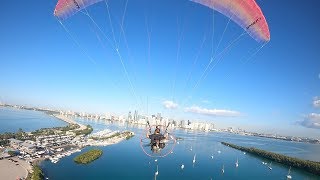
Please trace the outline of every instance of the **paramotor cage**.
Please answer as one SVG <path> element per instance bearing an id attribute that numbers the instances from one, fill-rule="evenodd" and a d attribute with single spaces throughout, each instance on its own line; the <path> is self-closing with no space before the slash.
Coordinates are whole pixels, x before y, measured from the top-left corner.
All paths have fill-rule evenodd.
<path id="1" fill-rule="evenodd" d="M 150 157 L 164 157 L 172 153 L 176 144 L 176 139 L 172 133 L 168 132 L 168 126 L 158 125 L 156 125 L 150 126 L 149 123 L 145 130 L 145 133 L 142 133 L 140 140 L 140 144 L 141 148 L 146 155 Z M 162 135 L 167 137 L 165 139 L 161 140 L 157 146 L 151 143 L 151 139 L 147 136 L 152 134 L 152 129 L 157 129 L 155 128 L 160 128 Z"/>

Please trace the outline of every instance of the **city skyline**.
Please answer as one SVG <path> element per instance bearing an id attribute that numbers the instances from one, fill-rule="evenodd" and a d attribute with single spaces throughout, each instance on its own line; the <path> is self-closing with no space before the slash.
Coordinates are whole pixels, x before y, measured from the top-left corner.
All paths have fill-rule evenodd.
<path id="1" fill-rule="evenodd" d="M 291 141 L 313 143 L 319 143 L 319 136 L 311 137 L 282 134 L 281 133 L 261 132 L 253 130 L 254 131 L 249 131 L 246 129 L 242 129 L 238 127 L 227 127 L 223 128 L 219 127 L 215 127 L 215 125 L 213 121 L 208 122 L 200 120 L 173 119 L 169 117 L 164 117 L 159 113 L 147 115 L 145 114 L 140 114 L 135 109 L 133 117 L 131 111 L 128 112 L 127 117 L 125 114 L 119 115 L 112 114 L 108 113 L 104 114 L 95 114 L 84 112 L 76 112 L 69 110 L 54 109 L 39 107 L 29 107 L 25 106 L 8 104 L 4 104 L 0 103 L 0 106 L 19 109 L 37 111 L 42 112 L 48 115 L 57 117 L 62 118 L 60 117 L 68 118 L 72 117 L 72 119 L 77 118 L 83 118 L 90 121 L 107 123 L 116 123 L 121 126 L 133 125 L 138 126 L 141 128 L 145 128 L 145 126 L 149 126 L 153 127 L 159 124 L 163 129 L 168 127 L 173 131 L 176 129 L 181 129 L 194 131 L 211 132 L 224 132 L 238 134 L 248 136 L 254 136 Z M 22 131 L 24 130 L 20 128 Z"/>
<path id="2" fill-rule="evenodd" d="M 140 114 L 136 109 L 134 112 L 128 111 L 127 114 L 120 114 L 107 112 L 105 113 L 99 113 L 77 112 L 72 110 L 62 109 L 53 109 L 45 107 L 31 107 L 23 105 L 6 104 L 0 102 L 0 106 L 12 108 L 16 108 L 20 109 L 41 111 L 45 112 L 54 113 L 59 113 L 66 116 L 85 118 L 92 120 L 104 120 L 114 122 L 127 123 L 140 125 L 146 126 L 148 121 L 149 121 L 152 126 L 159 124 L 164 125 L 164 124 L 168 125 L 169 122 L 174 124 L 173 128 L 179 128 L 193 130 L 198 130 L 207 132 L 211 131 L 216 132 L 223 132 L 234 133 L 244 135 L 265 137 L 293 141 L 298 141 L 302 142 L 301 137 L 303 140 L 312 141 L 319 140 L 319 136 L 311 136 L 292 134 L 288 134 L 281 132 L 277 131 L 273 132 L 267 130 L 263 131 L 255 129 L 248 129 L 246 126 L 242 127 L 230 125 L 230 126 L 219 127 L 215 126 L 215 121 L 206 121 L 202 119 L 174 119 L 170 117 L 165 117 L 160 114 L 162 113 L 146 114 Z"/>
<path id="3" fill-rule="evenodd" d="M 81 112 L 126 114 L 135 110 L 147 114 L 160 113 L 165 116 L 180 119 L 197 119 L 215 123 L 219 127 L 239 127 L 244 129 L 302 136 L 320 137 L 320 86 L 319 37 L 320 25 L 317 20 L 319 13 L 317 9 L 319 2 L 301 4 L 297 1 L 292 1 L 289 7 L 285 2 L 267 2 L 257 1 L 263 12 L 269 25 L 271 37 L 270 42 L 263 47 L 248 35 L 240 36 L 244 31 L 237 25 L 226 17 L 205 7 L 189 1 L 180 0 L 174 1 L 155 1 L 148 3 L 144 0 L 132 1 L 108 1 L 108 10 L 105 3 L 101 2 L 87 8 L 89 15 L 79 13 L 61 23 L 52 15 L 56 2 L 47 0 L 40 2 L 22 2 L 18 4 L 6 1 L 1 16 L 3 20 L 0 36 L 2 40 L 0 44 L 1 56 L 0 69 L 3 74 L 0 78 L 0 101 L 6 103 L 68 109 Z M 212 57 L 218 56 L 234 40 L 241 36 L 241 40 L 223 55 L 220 61 Z M 213 69 L 207 71 L 207 66 Z"/>

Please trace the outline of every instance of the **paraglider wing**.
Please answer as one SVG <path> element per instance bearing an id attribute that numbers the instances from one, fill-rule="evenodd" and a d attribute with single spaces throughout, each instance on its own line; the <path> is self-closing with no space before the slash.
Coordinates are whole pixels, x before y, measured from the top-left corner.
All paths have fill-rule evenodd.
<path id="1" fill-rule="evenodd" d="M 260 8 L 254 0 L 190 0 L 192 1 L 208 7 L 217 11 L 226 16 L 236 23 L 246 31 L 249 33 L 252 38 L 259 42 L 266 42 L 270 41 L 270 34 L 267 22 Z"/>
<path id="2" fill-rule="evenodd" d="M 54 11 L 54 15 L 61 20 L 67 19 L 81 10 L 87 7 L 103 0 L 58 0 L 58 2 L 56 6 Z"/>

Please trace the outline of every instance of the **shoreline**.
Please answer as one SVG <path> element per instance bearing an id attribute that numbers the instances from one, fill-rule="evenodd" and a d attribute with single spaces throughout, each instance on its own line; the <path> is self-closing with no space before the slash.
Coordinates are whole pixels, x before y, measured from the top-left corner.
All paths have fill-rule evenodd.
<path id="1" fill-rule="evenodd" d="M 204 132 L 212 132 L 227 133 L 239 135 L 244 136 L 259 137 L 269 139 L 279 140 L 283 141 L 292 142 L 306 143 L 313 144 L 320 144 L 320 139 L 317 139 L 317 137 L 297 137 L 290 135 L 283 135 L 287 137 L 298 138 L 303 139 L 301 140 L 291 139 L 277 138 L 270 136 L 266 136 L 266 134 L 262 135 L 256 135 L 262 133 L 252 132 L 246 132 L 251 134 L 244 134 L 240 133 L 230 132 L 223 131 L 223 129 L 213 129 L 215 130 L 203 131 Z M 46 113 L 66 122 L 74 122 L 75 124 L 79 124 L 65 116 L 63 115 L 62 119 L 56 116 L 61 112 L 57 110 L 40 108 L 32 107 L 21 106 L 17 105 L 3 104 L 0 103 L 0 107 L 8 108 L 12 108 L 26 110 L 30 110 L 42 112 Z M 129 124 L 138 125 L 147 125 L 144 123 L 136 123 L 128 122 Z M 91 118 L 87 116 L 86 117 L 78 115 L 80 113 L 76 113 L 78 117 L 83 118 L 92 119 L 92 116 Z M 107 121 L 116 122 L 121 122 L 118 120 L 104 119 Z M 181 129 L 188 130 L 188 128 L 178 127 L 174 127 L 174 129 Z M 195 129 L 192 131 L 201 131 L 203 130 Z M 65 118 L 70 120 L 64 120 L 66 119 Z"/>
<path id="2" fill-rule="evenodd" d="M 123 132 L 122 132 L 118 135 L 114 137 L 109 138 L 105 140 L 92 140 L 94 139 L 89 140 L 85 143 L 81 145 L 75 145 L 77 146 L 76 149 L 78 150 L 69 151 L 71 150 L 65 151 L 63 151 L 60 153 L 58 155 L 59 158 L 56 162 L 53 162 L 49 157 L 49 159 L 44 157 L 38 158 L 33 161 L 32 160 L 32 165 L 28 163 L 30 171 L 27 171 L 27 176 L 31 175 L 32 174 L 33 166 L 38 166 L 41 170 L 41 166 L 40 166 L 42 162 L 47 160 L 51 160 L 51 162 L 56 163 L 60 160 L 59 159 L 64 158 L 65 156 L 69 156 L 77 152 L 81 152 L 84 148 L 88 146 L 97 147 L 102 147 L 117 144 L 124 140 L 126 140 L 128 135 L 130 135 L 130 137 L 134 136 L 134 133 L 132 132 L 125 131 Z M 113 131 L 112 133 L 118 133 L 117 131 Z M 59 157 L 60 154 L 64 156 L 61 157 Z M 103 130 L 98 132 L 96 133 L 103 132 Z M 71 120 L 66 118 L 65 120 Z M 63 117 L 64 116 L 60 116 L 59 118 Z M 73 121 L 68 121 L 71 122 Z"/>
<path id="3" fill-rule="evenodd" d="M 35 160 L 29 162 L 25 160 L 21 159 L 20 159 L 16 156 L 12 157 L 11 157 L 0 159 L 0 169 L 1 179 L 26 179 L 30 176 L 32 175 L 34 166 L 40 166 L 41 163 L 47 159 L 43 157 L 42 157 L 34 159 Z M 80 127 L 74 130 L 76 131 L 80 130 L 84 130 L 88 127 L 84 125 L 79 123 L 72 119 L 66 116 L 58 114 L 48 114 L 59 120 L 63 121 L 69 124 L 76 124 Z M 82 149 L 81 147 L 78 148 Z"/>
<path id="4" fill-rule="evenodd" d="M 300 159 L 298 158 L 288 156 L 272 152 L 259 149 L 252 147 L 245 147 L 225 142 L 220 143 L 231 148 L 239 150 L 245 152 L 249 153 L 255 156 L 279 163 L 305 171 L 319 176 L 320 174 L 320 162 L 313 161 Z"/>
<path id="5" fill-rule="evenodd" d="M 53 114 L 52 116 L 69 124 L 76 124 L 80 126 L 78 129 L 75 130 L 83 130 L 87 128 L 88 127 L 84 125 L 80 123 L 79 123 L 72 119 L 64 115 L 58 114 L 60 115 Z"/>

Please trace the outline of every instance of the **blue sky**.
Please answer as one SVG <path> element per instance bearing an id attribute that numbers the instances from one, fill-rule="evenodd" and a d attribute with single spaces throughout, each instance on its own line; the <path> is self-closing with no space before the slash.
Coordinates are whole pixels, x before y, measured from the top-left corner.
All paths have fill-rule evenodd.
<path id="1" fill-rule="evenodd" d="M 134 0 L 110 0 L 108 4 L 110 13 L 111 26 L 105 2 L 98 3 L 88 8 L 91 19 L 86 15 L 79 13 L 62 22 L 66 30 L 52 14 L 57 1 L 42 0 L 17 3 L 9 1 L 2 2 L 0 37 L 0 101 L 4 102 L 33 105 L 100 113 L 110 112 L 124 114 L 137 108 L 141 112 L 152 114 L 160 112 L 164 115 L 179 119 L 203 120 L 214 122 L 218 128 L 233 126 L 257 131 L 306 136 L 320 137 L 320 61 L 319 40 L 320 24 L 317 18 L 320 16 L 318 9 L 320 2 L 313 0 L 302 3 L 298 0 L 286 1 L 257 1 L 264 13 L 270 29 L 271 41 L 255 55 L 254 49 L 262 46 L 246 34 L 226 53 L 218 64 L 199 81 L 212 56 L 212 52 L 220 52 L 244 31 L 232 22 L 227 26 L 226 33 L 222 35 L 228 21 L 226 17 L 209 9 L 186 0 L 164 0 L 160 1 Z M 120 50 L 118 56 L 115 46 Z M 123 20 L 123 32 L 120 28 Z"/>

